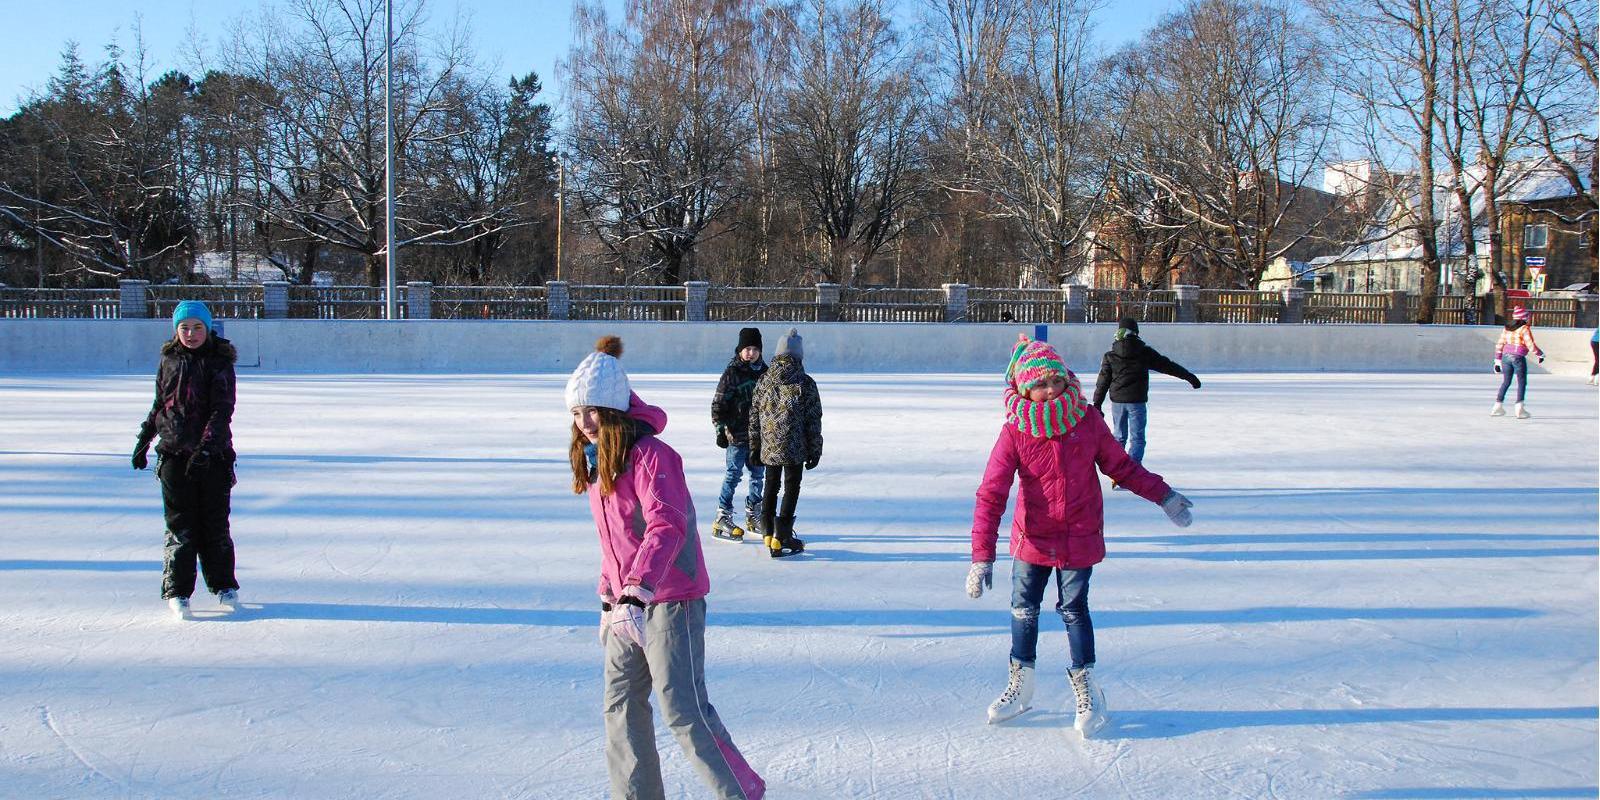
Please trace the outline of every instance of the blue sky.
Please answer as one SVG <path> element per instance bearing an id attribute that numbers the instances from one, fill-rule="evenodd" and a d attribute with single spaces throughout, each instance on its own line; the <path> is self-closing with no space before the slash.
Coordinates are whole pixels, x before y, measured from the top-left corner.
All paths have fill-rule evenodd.
<path id="1" fill-rule="evenodd" d="M 0 7 L 13 33 L 0 51 L 0 115 L 10 115 L 31 91 L 42 90 L 59 65 L 60 54 L 69 40 L 77 42 L 82 60 L 91 65 L 101 62 L 103 46 L 113 41 L 131 52 L 136 26 L 140 28 L 150 57 L 152 78 L 169 69 L 192 69 L 188 56 L 191 29 L 197 32 L 212 52 L 232 22 L 259 9 L 258 3 L 238 0 L 144 0 L 135 4 L 120 0 L 0 0 Z M 537 70 L 548 89 L 557 90 L 554 65 L 567 51 L 570 35 L 571 0 L 432 0 L 427 7 L 433 20 L 448 19 L 459 9 L 470 21 L 479 62 L 504 78 Z M 1181 5 L 1177 0 L 1112 0 L 1096 17 L 1103 45 L 1115 46 L 1137 37 L 1164 13 Z M 920 7 L 920 0 L 900 0 L 904 8 Z M 605 0 L 611 8 L 621 9 L 623 0 Z"/>

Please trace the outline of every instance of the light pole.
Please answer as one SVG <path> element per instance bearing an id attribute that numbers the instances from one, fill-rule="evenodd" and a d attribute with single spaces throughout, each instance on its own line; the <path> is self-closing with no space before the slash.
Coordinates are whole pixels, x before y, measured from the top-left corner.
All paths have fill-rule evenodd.
<path id="1" fill-rule="evenodd" d="M 386 68 L 384 84 L 385 96 L 385 160 L 386 164 L 385 193 L 386 261 L 385 310 L 387 320 L 398 319 L 397 289 L 398 258 L 395 215 L 396 167 L 393 97 L 394 59 L 393 24 L 393 0 L 385 0 L 385 56 Z"/>
<path id="2" fill-rule="evenodd" d="M 564 161 L 559 153 L 551 155 L 551 160 L 558 168 L 558 189 L 556 194 L 557 204 L 557 220 L 555 264 L 555 277 L 558 282 L 562 279 L 564 202 L 565 198 L 564 185 Z"/>

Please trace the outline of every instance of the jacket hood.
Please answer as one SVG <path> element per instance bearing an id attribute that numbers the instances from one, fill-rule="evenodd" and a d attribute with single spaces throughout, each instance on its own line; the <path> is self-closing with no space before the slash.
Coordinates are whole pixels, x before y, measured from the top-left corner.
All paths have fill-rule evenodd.
<path id="1" fill-rule="evenodd" d="M 630 393 L 630 405 L 626 413 L 629 418 L 648 427 L 652 433 L 658 434 L 662 433 L 667 425 L 668 415 L 662 408 L 646 403 L 635 393 Z"/>
<path id="2" fill-rule="evenodd" d="M 1514 319 L 1505 325 L 1505 330 L 1510 331 L 1514 331 L 1526 326 L 1528 324 L 1526 320 L 1518 319 Z"/>
<path id="3" fill-rule="evenodd" d="M 162 356 L 181 356 L 191 352 L 200 356 L 217 356 L 223 358 L 230 364 L 235 364 L 237 360 L 237 350 L 228 340 L 219 336 L 212 335 L 198 348 L 192 351 L 185 347 L 175 338 L 169 339 L 162 347 L 161 352 Z"/>
<path id="4" fill-rule="evenodd" d="M 1113 341 L 1110 349 L 1112 353 L 1120 357 L 1132 357 L 1144 348 L 1144 344 L 1137 334 L 1131 333 Z"/>

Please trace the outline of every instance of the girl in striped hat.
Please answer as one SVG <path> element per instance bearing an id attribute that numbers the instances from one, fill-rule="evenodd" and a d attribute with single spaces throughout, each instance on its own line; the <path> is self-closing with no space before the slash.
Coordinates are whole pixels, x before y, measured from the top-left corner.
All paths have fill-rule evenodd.
<path id="1" fill-rule="evenodd" d="M 1015 477 L 1022 474 L 1009 545 L 1012 561 L 1012 638 L 1009 681 L 1004 693 L 987 709 L 990 723 L 1005 721 L 1027 710 L 1032 699 L 1040 604 L 1053 574 L 1059 598 L 1055 607 L 1067 627 L 1070 662 L 1068 676 L 1076 698 L 1075 728 L 1087 739 L 1107 723 L 1103 695 L 1093 679 L 1094 639 L 1087 598 L 1092 567 L 1104 559 L 1103 502 L 1097 469 L 1137 495 L 1161 506 L 1175 525 L 1186 527 L 1191 523 L 1190 501 L 1131 458 L 1115 439 L 1101 414 L 1086 401 L 1077 379 L 1050 344 L 1020 336 L 1007 368 L 1004 401 L 1006 416 L 978 492 L 971 537 L 973 558 L 965 588 L 972 599 L 991 587 L 999 526 Z"/>

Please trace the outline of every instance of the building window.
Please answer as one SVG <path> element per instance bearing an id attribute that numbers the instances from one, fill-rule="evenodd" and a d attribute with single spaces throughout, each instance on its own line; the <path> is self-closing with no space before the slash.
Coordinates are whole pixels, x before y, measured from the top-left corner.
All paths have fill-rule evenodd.
<path id="1" fill-rule="evenodd" d="M 1356 288 L 1355 283 L 1355 277 L 1352 275 L 1346 277 L 1344 291 L 1346 293 L 1355 293 Z"/>
<path id="2" fill-rule="evenodd" d="M 1528 249 L 1543 249 L 1547 248 L 1548 232 L 1548 224 L 1529 224 L 1524 227 L 1524 247 Z"/>

